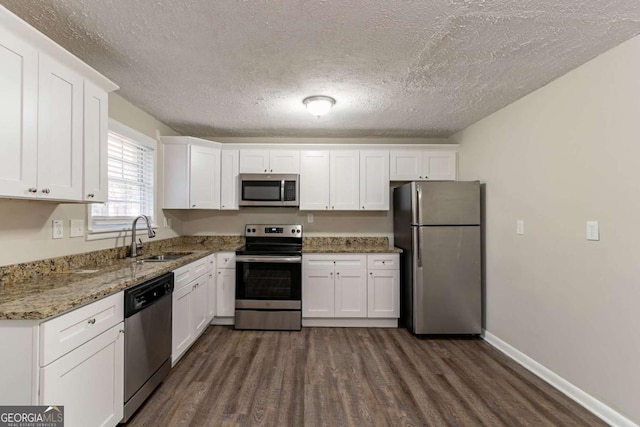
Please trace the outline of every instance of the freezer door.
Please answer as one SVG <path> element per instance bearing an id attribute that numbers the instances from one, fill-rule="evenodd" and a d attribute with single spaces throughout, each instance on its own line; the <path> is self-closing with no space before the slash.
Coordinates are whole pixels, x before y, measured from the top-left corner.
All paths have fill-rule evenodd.
<path id="1" fill-rule="evenodd" d="M 480 224 L 480 186 L 479 181 L 441 181 L 425 182 L 414 182 L 414 224 L 419 225 L 473 225 Z"/>
<path id="2" fill-rule="evenodd" d="M 413 292 L 413 333 L 418 334 L 481 334 L 481 235 L 479 226 L 438 226 L 436 227 L 414 227 L 415 249 Z"/>

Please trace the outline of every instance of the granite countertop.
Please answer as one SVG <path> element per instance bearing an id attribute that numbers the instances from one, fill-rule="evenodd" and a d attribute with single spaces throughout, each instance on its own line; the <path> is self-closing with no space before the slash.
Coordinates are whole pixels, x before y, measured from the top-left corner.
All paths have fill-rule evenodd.
<path id="1" fill-rule="evenodd" d="M 402 253 L 401 249 L 389 246 L 388 238 L 384 237 L 311 237 L 309 238 L 304 238 L 303 245 L 303 253 Z"/>
<path id="2" fill-rule="evenodd" d="M 228 251 L 234 252 L 244 244 L 244 238 L 237 236 L 182 236 L 177 238 L 154 242 L 147 245 L 138 259 L 169 252 L 191 252 L 182 258 L 164 262 L 140 262 L 124 257 L 124 248 L 119 248 L 74 255 L 3 267 L 0 275 L 0 319 L 42 321 L 59 315 L 181 267 L 215 252 Z M 303 253 L 401 253 L 400 249 L 389 246 L 387 237 L 304 237 L 303 242 Z"/>
<path id="3" fill-rule="evenodd" d="M 40 275 L 25 280 L 0 284 L 0 319 L 44 320 L 64 313 L 143 282 L 197 260 L 215 252 L 224 251 L 234 251 L 240 246 L 236 243 L 223 242 L 219 244 L 203 243 L 189 243 L 165 247 L 160 251 L 149 252 L 139 256 L 138 260 L 164 252 L 191 252 L 190 254 L 176 260 L 161 262 L 140 262 L 129 258 L 115 259 L 98 266 L 66 270 Z"/>

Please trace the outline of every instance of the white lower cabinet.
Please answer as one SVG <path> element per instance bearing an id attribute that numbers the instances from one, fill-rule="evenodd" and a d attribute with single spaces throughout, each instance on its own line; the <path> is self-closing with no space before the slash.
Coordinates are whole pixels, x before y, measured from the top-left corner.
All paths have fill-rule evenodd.
<path id="1" fill-rule="evenodd" d="M 40 404 L 53 406 L 58 405 L 64 406 L 65 426 L 72 427 L 101 426 L 116 426 L 123 417 L 124 385 L 124 323 L 122 322 L 48 365 L 40 369 Z"/>
<path id="2" fill-rule="evenodd" d="M 208 268 L 207 278 L 208 296 L 207 323 L 211 322 L 215 316 L 217 311 L 217 303 L 216 274 L 216 258 L 214 254 L 208 256 L 206 260 Z"/>
<path id="3" fill-rule="evenodd" d="M 302 308 L 303 325 L 310 326 L 381 326 L 392 327 L 396 326 L 399 315 L 399 254 L 304 254 L 303 259 Z"/>
<path id="4" fill-rule="evenodd" d="M 209 323 L 210 302 L 209 293 L 211 275 L 209 259 L 202 259 L 174 270 L 175 282 L 175 287 L 172 297 L 173 308 L 172 315 L 172 365 L 175 365 L 178 360 L 197 339 Z"/>
<path id="5" fill-rule="evenodd" d="M 217 310 L 215 323 L 220 324 L 233 324 L 233 319 L 235 315 L 235 285 L 236 279 L 235 252 L 221 252 L 216 254 L 217 278 L 216 276 L 217 299 Z"/>
<path id="6" fill-rule="evenodd" d="M 400 306 L 399 299 L 399 254 L 377 254 L 368 256 L 367 294 L 368 306 L 368 317 L 387 318 L 398 318 Z"/>

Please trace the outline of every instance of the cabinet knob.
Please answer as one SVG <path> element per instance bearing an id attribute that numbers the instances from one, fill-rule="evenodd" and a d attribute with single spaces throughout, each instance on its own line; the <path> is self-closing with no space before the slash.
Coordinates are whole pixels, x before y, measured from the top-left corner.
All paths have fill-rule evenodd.
<path id="1" fill-rule="evenodd" d="M 88 320 L 88 324 L 92 324 L 91 325 L 95 324 L 96 320 L 97 319 L 93 318 Z"/>
<path id="2" fill-rule="evenodd" d="M 424 177 L 420 176 L 419 175 L 419 179 L 422 179 Z"/>
<path id="3" fill-rule="evenodd" d="M 41 193 L 48 194 L 50 193 L 50 189 L 46 188 L 41 190 L 43 192 Z"/>
<path id="4" fill-rule="evenodd" d="M 328 206 L 325 206 L 325 209 L 328 209 Z"/>
<path id="5" fill-rule="evenodd" d="M 124 334 L 125 332 L 125 330 L 124 329 L 120 329 L 119 332 L 120 334 Z"/>
<path id="6" fill-rule="evenodd" d="M 335 209 L 335 206 L 332 206 L 332 209 Z"/>
<path id="7" fill-rule="evenodd" d="M 272 168 L 270 171 L 271 172 L 273 172 Z"/>
<path id="8" fill-rule="evenodd" d="M 91 193 L 87 195 L 89 198 L 93 198 L 96 196 L 92 193 Z"/>
<path id="9" fill-rule="evenodd" d="M 336 275 L 339 275 L 341 273 L 337 272 Z"/>
<path id="10" fill-rule="evenodd" d="M 267 169 L 265 169 L 264 172 L 267 172 Z"/>
<path id="11" fill-rule="evenodd" d="M 371 275 L 373 275 L 373 272 L 368 273 Z"/>
<path id="12" fill-rule="evenodd" d="M 365 206 L 362 206 L 363 211 L 365 208 Z"/>
<path id="13" fill-rule="evenodd" d="M 36 193 L 37 192 L 37 188 L 32 188 L 34 187 L 30 188 L 29 187 L 28 192 L 32 193 Z"/>

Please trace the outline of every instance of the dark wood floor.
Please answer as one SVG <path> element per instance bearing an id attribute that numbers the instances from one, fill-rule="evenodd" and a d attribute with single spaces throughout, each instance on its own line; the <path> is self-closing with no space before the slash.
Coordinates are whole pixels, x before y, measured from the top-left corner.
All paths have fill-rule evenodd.
<path id="1" fill-rule="evenodd" d="M 211 326 L 179 363 L 127 426 L 444 426 L 597 426 L 606 425 L 587 411 L 480 339 L 417 339 L 403 329 L 303 328 L 302 332 L 271 332 L 235 331 L 229 327 Z"/>

